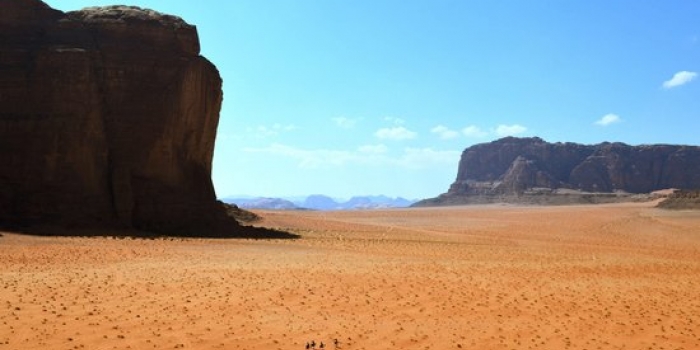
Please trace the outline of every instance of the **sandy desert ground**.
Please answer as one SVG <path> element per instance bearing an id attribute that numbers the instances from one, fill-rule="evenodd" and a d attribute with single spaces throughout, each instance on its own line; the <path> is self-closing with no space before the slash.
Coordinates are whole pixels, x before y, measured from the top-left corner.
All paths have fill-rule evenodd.
<path id="1" fill-rule="evenodd" d="M 302 234 L 302 239 L 288 241 L 78 238 L 35 237 L 6 233 L 0 238 L 0 349 L 303 349 L 308 341 L 324 342 L 325 348 L 352 349 L 700 349 L 700 212 L 658 210 L 651 203 L 590 206 L 546 207 L 493 206 L 336 212 L 258 212 L 266 218 L 258 224 Z"/>

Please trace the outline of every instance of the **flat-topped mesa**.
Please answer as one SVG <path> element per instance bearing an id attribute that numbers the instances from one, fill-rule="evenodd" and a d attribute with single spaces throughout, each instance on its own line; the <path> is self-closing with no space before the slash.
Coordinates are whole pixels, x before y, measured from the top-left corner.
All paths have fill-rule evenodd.
<path id="1" fill-rule="evenodd" d="M 459 165 L 457 178 L 446 193 L 436 198 L 423 201 L 417 205 L 495 202 L 529 202 L 533 196 L 555 195 L 559 192 L 569 195 L 573 192 L 582 193 L 614 194 L 618 193 L 643 194 L 662 189 L 671 188 L 691 189 L 700 188 L 700 147 L 681 145 L 652 145 L 632 146 L 621 143 L 603 143 L 595 145 L 584 145 L 573 143 L 549 143 L 539 138 L 523 138 L 507 137 L 493 142 L 474 145 L 464 150 Z"/>
<path id="2" fill-rule="evenodd" d="M 241 233 L 237 224 L 227 219 L 225 211 L 217 201 L 211 179 L 212 160 L 222 98 L 222 81 L 215 66 L 200 55 L 196 28 L 177 17 L 146 9 L 123 6 L 93 7 L 67 13 L 55 10 L 38 0 L 0 0 L 0 120 L 0 225 L 20 227 L 48 226 L 86 228 L 123 228 L 184 235 L 236 236 Z"/>
<path id="3" fill-rule="evenodd" d="M 67 12 L 68 17 L 77 19 L 86 23 L 114 23 L 127 24 L 135 22 L 150 22 L 162 26 L 168 26 L 176 29 L 187 28 L 192 28 L 195 26 L 188 24 L 181 18 L 177 16 L 165 14 L 149 9 L 142 8 L 135 6 L 115 5 L 103 6 L 87 7 L 80 10 Z"/>

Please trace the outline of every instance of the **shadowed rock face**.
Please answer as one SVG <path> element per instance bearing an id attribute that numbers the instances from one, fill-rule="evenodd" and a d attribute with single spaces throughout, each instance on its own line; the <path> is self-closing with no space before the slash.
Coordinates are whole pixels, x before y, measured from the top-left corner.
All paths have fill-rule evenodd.
<path id="1" fill-rule="evenodd" d="M 508 137 L 490 143 L 480 144 L 467 148 L 463 153 L 459 166 L 457 178 L 443 198 L 454 197 L 485 196 L 505 198 L 530 194 L 552 193 L 556 190 L 572 190 L 586 192 L 604 193 L 623 192 L 635 194 L 646 193 L 665 188 L 700 188 L 700 147 L 677 145 L 654 145 L 632 146 L 620 143 L 604 143 L 596 145 L 584 145 L 572 143 L 549 143 L 539 138 L 520 138 Z"/>
<path id="2" fill-rule="evenodd" d="M 119 6 L 86 9 L 65 13 L 52 9 L 38 0 L 0 0 L 0 173 L 0 224 L 25 226 L 58 225 L 65 227 L 112 227 L 191 235 L 208 234 L 217 230 L 238 229 L 234 221 L 223 224 L 225 211 L 216 201 L 210 175 L 217 126 L 222 99 L 221 79 L 215 66 L 200 55 L 196 28 L 177 17 L 135 7 Z"/>

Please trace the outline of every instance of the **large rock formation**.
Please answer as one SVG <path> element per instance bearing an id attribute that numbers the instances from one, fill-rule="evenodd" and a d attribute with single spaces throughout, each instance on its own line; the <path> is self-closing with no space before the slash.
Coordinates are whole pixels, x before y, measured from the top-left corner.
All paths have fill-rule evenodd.
<path id="1" fill-rule="evenodd" d="M 422 201 L 418 205 L 429 205 L 498 202 L 526 202 L 545 203 L 591 201 L 609 201 L 621 198 L 641 198 L 630 194 L 645 194 L 657 190 L 669 188 L 679 188 L 683 189 L 700 188 L 700 147 L 677 145 L 652 145 L 632 146 L 621 143 L 605 143 L 594 145 L 584 145 L 572 143 L 548 143 L 539 138 L 520 138 L 508 137 L 489 143 L 479 144 L 468 148 L 463 152 L 459 165 L 457 178 L 446 193 L 436 198 Z"/>
<path id="2" fill-rule="evenodd" d="M 215 66 L 199 54 L 199 43 L 196 28 L 179 18 L 140 8 L 122 6 L 98 7 L 65 13 L 55 10 L 38 0 L 0 0 L 0 192 L 0 224 L 7 226 L 37 227 L 120 228 L 189 235 L 240 235 L 242 228 L 225 218 L 225 211 L 216 200 L 210 176 L 215 139 L 222 97 L 221 79 Z"/>

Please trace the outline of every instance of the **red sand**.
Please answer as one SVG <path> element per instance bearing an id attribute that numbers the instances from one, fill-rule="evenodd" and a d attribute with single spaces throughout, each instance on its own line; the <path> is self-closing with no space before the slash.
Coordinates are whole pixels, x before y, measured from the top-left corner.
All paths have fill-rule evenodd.
<path id="1" fill-rule="evenodd" d="M 595 206 L 539 207 L 498 206 L 339 212 L 259 212 L 265 219 L 260 225 L 285 229 L 303 235 L 296 241 L 208 240 L 144 240 L 97 238 L 45 238 L 4 233 L 0 240 L 0 349 L 303 349 L 307 341 L 324 342 L 327 349 L 334 349 L 333 338 L 345 349 L 700 349 L 700 212 L 669 212 L 652 208 L 652 204 L 619 204 Z"/>

